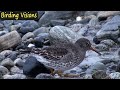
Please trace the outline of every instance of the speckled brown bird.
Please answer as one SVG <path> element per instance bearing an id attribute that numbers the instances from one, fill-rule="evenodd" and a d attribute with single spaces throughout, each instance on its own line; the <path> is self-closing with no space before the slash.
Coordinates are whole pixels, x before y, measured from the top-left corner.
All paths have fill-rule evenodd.
<path id="1" fill-rule="evenodd" d="M 77 40 L 74 44 L 72 43 L 60 44 L 48 47 L 42 49 L 36 48 L 33 49 L 32 52 L 40 55 L 41 57 L 42 55 L 41 59 L 45 59 L 42 62 L 44 65 L 50 68 L 51 68 L 51 72 L 53 75 L 57 73 L 58 75 L 63 76 L 63 75 L 63 71 L 71 69 L 77 66 L 84 60 L 86 53 L 87 50 L 92 50 L 99 54 L 100 55 L 101 55 L 100 53 L 91 47 L 91 44 L 89 40 L 85 38 L 81 38 Z M 65 76 L 71 76 L 69 75 L 64 75 Z"/>

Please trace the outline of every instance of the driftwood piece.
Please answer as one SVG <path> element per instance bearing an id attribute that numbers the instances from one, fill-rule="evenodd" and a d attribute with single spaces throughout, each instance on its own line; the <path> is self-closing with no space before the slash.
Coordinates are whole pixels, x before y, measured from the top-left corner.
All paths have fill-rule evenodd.
<path id="1" fill-rule="evenodd" d="M 7 49 L 8 49 L 19 44 L 20 42 L 21 44 L 21 38 L 18 32 L 17 31 L 13 31 L 11 32 L 6 34 L 0 37 L 0 51 Z"/>

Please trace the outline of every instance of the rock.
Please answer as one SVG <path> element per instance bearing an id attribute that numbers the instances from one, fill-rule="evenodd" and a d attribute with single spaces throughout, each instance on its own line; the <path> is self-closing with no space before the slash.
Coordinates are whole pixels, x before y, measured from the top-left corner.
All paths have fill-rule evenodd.
<path id="1" fill-rule="evenodd" d="M 15 65 L 19 67 L 23 67 L 24 63 L 24 62 L 21 58 L 17 58 L 14 62 Z"/>
<path id="2" fill-rule="evenodd" d="M 13 20 L 13 24 L 15 25 L 22 24 L 27 21 L 25 20 Z"/>
<path id="3" fill-rule="evenodd" d="M 96 17 L 92 18 L 89 22 L 88 25 L 94 27 L 98 24 L 98 19 Z"/>
<path id="4" fill-rule="evenodd" d="M 78 31 L 77 34 L 81 36 L 81 35 L 84 36 L 87 34 L 88 30 L 88 26 L 87 25 L 85 26 Z"/>
<path id="5" fill-rule="evenodd" d="M 92 74 L 92 78 L 95 79 L 107 79 L 108 76 L 107 76 L 106 72 L 102 70 L 99 70 L 97 71 Z"/>
<path id="6" fill-rule="evenodd" d="M 71 29 L 64 26 L 56 26 L 50 29 L 50 42 L 52 43 L 65 42 L 75 42 L 78 38 L 77 34 L 71 30 Z"/>
<path id="7" fill-rule="evenodd" d="M 5 67 L 9 69 L 14 66 L 14 62 L 9 58 L 7 58 L 3 60 L 0 64 Z"/>
<path id="8" fill-rule="evenodd" d="M 6 58 L 10 58 L 13 62 L 17 57 L 17 55 L 18 53 L 14 51 L 12 53 L 8 54 Z"/>
<path id="9" fill-rule="evenodd" d="M 101 40 L 102 38 L 102 40 L 105 39 L 111 39 L 111 38 L 115 40 L 119 37 L 119 31 L 118 27 L 120 26 L 120 16 L 118 15 L 115 16 L 102 26 L 102 28 L 98 31 L 96 35 L 97 39 Z"/>
<path id="10" fill-rule="evenodd" d="M 97 16 L 99 20 L 103 20 L 108 17 L 111 16 L 116 15 L 120 13 L 120 11 L 100 11 L 97 15 Z"/>
<path id="11" fill-rule="evenodd" d="M 4 20 L 3 23 L 5 27 L 9 27 L 9 26 L 13 25 L 13 20 Z"/>
<path id="12" fill-rule="evenodd" d="M 38 74 L 35 78 L 36 79 L 54 79 L 54 77 L 52 75 L 48 74 L 40 73 L 42 74 Z"/>
<path id="13" fill-rule="evenodd" d="M 10 70 L 11 74 L 23 74 L 23 70 L 19 68 L 16 66 L 12 67 Z"/>
<path id="14" fill-rule="evenodd" d="M 105 71 L 107 69 L 105 65 L 103 63 L 97 62 L 85 71 L 87 72 L 85 73 L 91 74 L 98 70 L 102 70 Z"/>
<path id="15" fill-rule="evenodd" d="M 85 79 L 93 79 L 91 74 L 86 74 L 86 75 L 81 78 Z"/>
<path id="16" fill-rule="evenodd" d="M 30 38 L 34 38 L 34 34 L 31 32 L 26 33 L 22 38 L 22 41 L 24 41 Z"/>
<path id="17" fill-rule="evenodd" d="M 84 15 L 87 16 L 94 15 L 98 15 L 96 14 L 100 11 L 86 11 Z"/>
<path id="18" fill-rule="evenodd" d="M 52 19 L 53 20 L 58 20 L 62 19 L 63 20 L 68 19 L 73 17 L 74 11 L 46 11 L 44 15 L 39 19 L 39 25 L 42 26 L 46 26 L 50 25 Z"/>
<path id="19" fill-rule="evenodd" d="M 22 25 L 23 24 L 19 23 L 15 25 L 11 25 L 10 27 L 10 31 L 14 31 L 19 30 Z"/>
<path id="20" fill-rule="evenodd" d="M 33 32 L 35 36 L 36 36 L 42 33 L 49 33 L 50 27 L 41 27 L 39 28 L 34 30 Z"/>
<path id="21" fill-rule="evenodd" d="M 21 42 L 21 38 L 18 32 L 17 31 L 13 31 L 11 32 L 6 34 L 0 37 L 0 50 L 3 50 L 8 49 L 17 45 Z"/>
<path id="22" fill-rule="evenodd" d="M 22 74 L 15 74 L 13 75 L 4 75 L 3 78 L 6 79 L 26 79 L 26 76 Z"/>
<path id="23" fill-rule="evenodd" d="M 29 56 L 26 60 L 23 66 L 23 73 L 28 76 L 33 77 L 34 77 L 40 73 L 46 73 L 50 74 L 50 70 L 47 68 L 34 57 L 33 56 Z"/>
<path id="24" fill-rule="evenodd" d="M 4 75 L 9 74 L 9 70 L 5 67 L 4 66 L 0 66 L 0 74 Z"/>
<path id="25" fill-rule="evenodd" d="M 109 47 L 111 47 L 116 44 L 115 43 L 114 41 L 110 39 L 105 39 L 107 40 L 103 40 L 99 43 L 107 45 Z"/>
<path id="26" fill-rule="evenodd" d="M 120 43 L 120 38 L 117 39 L 118 43 L 119 45 Z"/>
<path id="27" fill-rule="evenodd" d="M 112 73 L 109 75 L 110 79 L 120 79 L 120 73 L 118 72 L 114 72 L 116 73 Z"/>
<path id="28" fill-rule="evenodd" d="M 80 31 L 83 26 L 83 24 L 74 24 L 68 27 L 71 28 L 72 31 L 76 32 Z"/>
<path id="29" fill-rule="evenodd" d="M 42 16 L 43 14 L 44 16 L 45 11 L 38 11 L 38 21 Z"/>
<path id="30" fill-rule="evenodd" d="M 4 26 L 1 22 L 0 24 L 0 31 L 3 27 L 4 29 Z"/>
<path id="31" fill-rule="evenodd" d="M 5 59 L 5 56 L 1 54 L 0 55 L 0 62 Z"/>
<path id="32" fill-rule="evenodd" d="M 120 47 L 118 50 L 118 55 L 120 58 Z"/>
<path id="33" fill-rule="evenodd" d="M 105 51 L 109 50 L 109 47 L 107 45 L 103 44 L 99 44 L 94 47 L 99 51 Z"/>
<path id="34" fill-rule="evenodd" d="M 50 35 L 47 33 L 43 33 L 39 34 L 36 38 L 35 36 L 34 41 L 36 47 L 43 47 L 43 45 L 50 45 L 50 39 L 49 41 Z"/>
<path id="35" fill-rule="evenodd" d="M 0 55 L 2 55 L 6 57 L 9 55 L 14 51 L 11 50 L 5 50 L 1 52 Z"/>
<path id="36" fill-rule="evenodd" d="M 25 34 L 29 32 L 32 32 L 39 27 L 38 23 L 36 21 L 32 20 L 28 20 L 24 22 L 18 31 L 19 32 L 23 34 Z"/>
<path id="37" fill-rule="evenodd" d="M 7 31 L 0 31 L 0 36 L 2 36 L 8 33 Z"/>
<path id="38" fill-rule="evenodd" d="M 51 20 L 51 25 L 54 26 L 61 25 L 59 26 L 63 26 L 68 22 L 65 20 Z"/>

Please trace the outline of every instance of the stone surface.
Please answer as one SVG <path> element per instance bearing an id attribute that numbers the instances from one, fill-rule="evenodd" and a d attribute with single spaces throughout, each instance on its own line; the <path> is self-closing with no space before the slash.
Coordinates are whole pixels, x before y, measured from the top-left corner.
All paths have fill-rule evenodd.
<path id="1" fill-rule="evenodd" d="M 80 31 L 83 26 L 83 24 L 74 24 L 68 27 L 71 28 L 72 31 L 76 32 Z"/>
<path id="2" fill-rule="evenodd" d="M 11 74 L 23 74 L 23 70 L 19 68 L 16 66 L 12 67 L 10 70 Z"/>
<path id="3" fill-rule="evenodd" d="M 1 54 L 0 55 L 0 62 L 5 59 L 5 56 Z"/>
<path id="4" fill-rule="evenodd" d="M 24 41 L 30 38 L 34 38 L 34 34 L 31 32 L 26 33 L 22 38 L 22 41 Z"/>
<path id="5" fill-rule="evenodd" d="M 100 20 L 104 18 L 108 18 L 107 17 L 115 15 L 120 13 L 120 11 L 100 11 L 97 15 L 98 19 Z"/>
<path id="6" fill-rule="evenodd" d="M 48 74 L 40 73 L 42 74 L 38 74 L 35 78 L 36 79 L 54 79 L 54 77 L 52 75 Z"/>
<path id="7" fill-rule="evenodd" d="M 11 32 L 6 34 L 0 37 L 0 50 L 3 50 L 8 49 L 17 45 L 21 42 L 21 38 L 18 32 L 17 31 L 13 31 Z"/>
<path id="8" fill-rule="evenodd" d="M 47 33 L 43 33 L 39 34 L 36 38 L 35 36 L 34 41 L 36 47 L 43 47 L 43 45 L 50 45 L 50 39 L 49 41 L 50 35 Z"/>
<path id="9" fill-rule="evenodd" d="M 103 63 L 97 62 L 96 63 L 86 70 L 86 74 L 87 73 L 91 74 L 98 70 L 101 70 L 106 71 L 107 68 L 106 67 Z"/>
<path id="10" fill-rule="evenodd" d="M 49 33 L 49 31 L 51 27 L 41 27 L 39 28 L 34 30 L 33 32 L 35 36 L 36 36 L 42 33 Z"/>
<path id="11" fill-rule="evenodd" d="M 42 26 L 49 26 L 51 21 L 51 20 L 55 20 L 62 19 L 62 20 L 70 18 L 73 16 L 74 11 L 46 11 L 44 15 L 39 19 L 39 25 Z"/>
<path id="12" fill-rule="evenodd" d="M 102 70 L 99 70 L 97 71 L 92 74 L 92 78 L 95 79 L 107 79 L 108 76 L 107 76 L 106 72 Z"/>
<path id="13" fill-rule="evenodd" d="M 99 51 L 104 51 L 109 50 L 109 47 L 107 45 L 103 44 L 99 44 L 94 47 Z"/>
<path id="14" fill-rule="evenodd" d="M 9 74 L 9 70 L 5 67 L 0 65 L 0 71 L 1 75 L 4 75 Z"/>
<path id="15" fill-rule="evenodd" d="M 99 43 L 104 44 L 108 46 L 111 47 L 116 43 L 114 41 L 110 39 L 105 39 L 107 40 L 103 40 Z"/>
<path id="16" fill-rule="evenodd" d="M 70 28 L 62 26 L 56 26 L 50 29 L 50 38 L 52 43 L 56 43 L 57 41 L 57 43 L 60 42 L 75 42 L 76 41 L 78 37 L 76 33 L 71 30 Z"/>
<path id="17" fill-rule="evenodd" d="M 7 58 L 3 60 L 0 64 L 5 67 L 9 69 L 14 66 L 14 62 L 9 58 Z"/>
<path id="18" fill-rule="evenodd" d="M 15 74 L 13 75 L 4 75 L 3 78 L 6 79 L 26 79 L 26 76 L 22 74 Z"/>
<path id="19" fill-rule="evenodd" d="M 118 72 L 114 72 L 116 73 L 112 73 L 108 76 L 112 79 L 120 79 L 120 73 Z"/>
<path id="20" fill-rule="evenodd" d="M 27 20 L 23 23 L 22 24 L 22 25 L 18 31 L 19 32 L 23 34 L 25 34 L 29 32 L 32 32 L 39 27 L 38 23 L 36 21 L 32 20 Z"/>
<path id="21" fill-rule="evenodd" d="M 33 56 L 29 56 L 26 60 L 23 67 L 23 73 L 28 76 L 33 77 L 34 77 L 40 73 L 48 73 L 49 75 L 50 71 L 48 68 L 47 68 L 34 57 Z"/>
<path id="22" fill-rule="evenodd" d="M 24 63 L 24 62 L 21 58 L 17 58 L 14 62 L 15 65 L 19 67 L 23 67 Z"/>
<path id="23" fill-rule="evenodd" d="M 59 26 L 63 26 L 68 22 L 65 20 L 51 20 L 51 25 L 54 26 L 61 25 Z"/>

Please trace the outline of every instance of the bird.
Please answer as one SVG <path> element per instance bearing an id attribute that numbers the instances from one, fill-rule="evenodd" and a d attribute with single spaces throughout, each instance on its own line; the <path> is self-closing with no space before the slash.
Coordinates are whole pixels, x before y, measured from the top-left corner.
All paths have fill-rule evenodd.
<path id="1" fill-rule="evenodd" d="M 53 75 L 58 74 L 58 75 L 62 77 L 62 76 L 67 77 L 69 77 L 80 76 L 78 75 L 63 74 L 64 71 L 69 70 L 77 66 L 84 60 L 86 53 L 87 50 L 92 50 L 99 54 L 100 56 L 101 54 L 101 53 L 94 49 L 91 44 L 89 40 L 85 38 L 81 38 L 79 39 L 74 43 L 63 43 L 55 45 L 52 45 L 48 47 L 42 48 L 33 48 L 31 51 L 32 53 L 37 54 L 42 57 L 43 60 L 44 58 L 44 61 L 42 61 L 43 64 L 49 68 L 50 68 L 52 76 Z"/>

